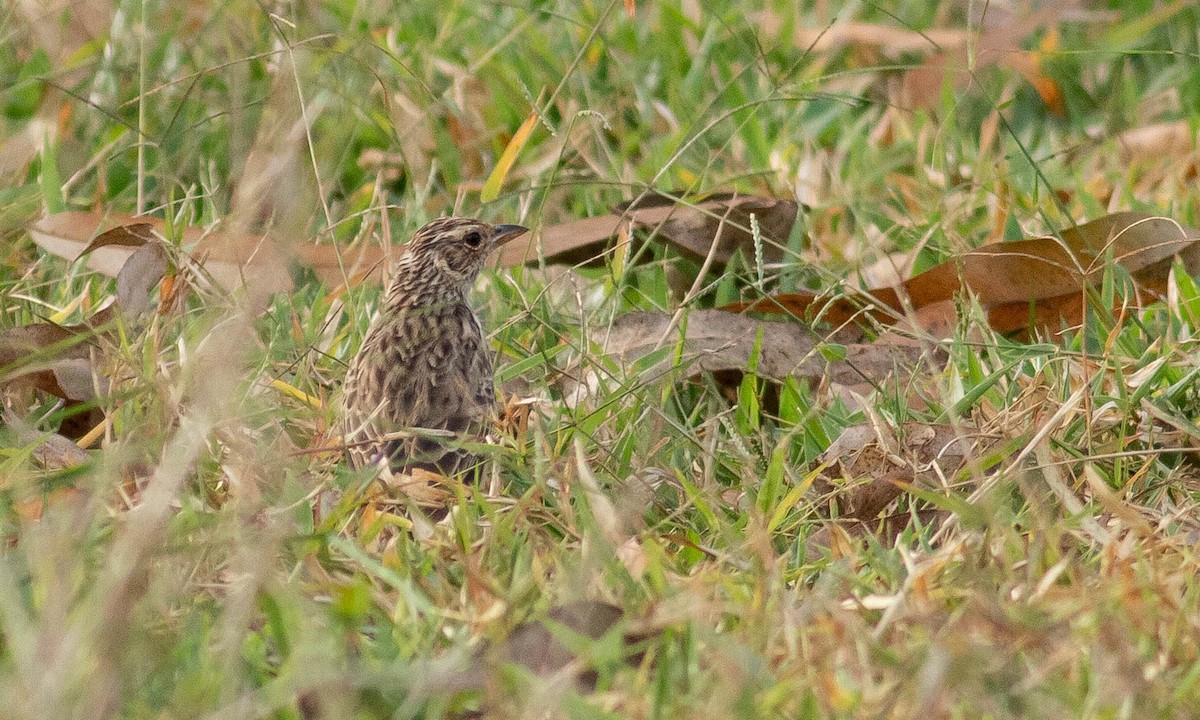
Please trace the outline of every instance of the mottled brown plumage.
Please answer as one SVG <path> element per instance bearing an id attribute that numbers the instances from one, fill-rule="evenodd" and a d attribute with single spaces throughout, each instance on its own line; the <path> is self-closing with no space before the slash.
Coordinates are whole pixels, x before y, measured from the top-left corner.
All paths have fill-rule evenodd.
<path id="1" fill-rule="evenodd" d="M 361 468 L 386 458 L 392 472 L 409 472 L 418 468 L 449 476 L 477 465 L 477 456 L 444 446 L 445 439 L 421 430 L 442 430 L 469 435 L 478 432 L 493 412 L 494 396 L 492 355 L 479 322 L 468 303 L 468 294 L 491 251 L 528 231 L 517 225 L 490 225 L 477 220 L 451 217 L 436 220 L 419 229 L 396 263 L 395 274 L 382 305 L 348 371 L 343 394 L 343 432 L 353 466 Z"/>

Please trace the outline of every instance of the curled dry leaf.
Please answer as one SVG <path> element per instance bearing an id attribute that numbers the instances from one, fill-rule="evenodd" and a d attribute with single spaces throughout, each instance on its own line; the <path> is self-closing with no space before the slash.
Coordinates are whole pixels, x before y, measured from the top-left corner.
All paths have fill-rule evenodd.
<path id="1" fill-rule="evenodd" d="M 0 331 L 0 386 L 22 390 L 36 390 L 65 400 L 69 407 L 87 403 L 108 392 L 108 379 L 93 368 L 93 357 L 105 332 L 103 327 L 115 313 L 112 307 L 97 312 L 85 325 L 70 328 L 46 321 Z M 82 253 L 98 253 L 108 249 L 126 249 L 130 253 L 117 274 L 117 294 L 115 311 L 130 319 L 148 310 L 151 290 L 163 279 L 169 264 L 163 244 L 146 222 L 113 228 L 99 235 L 82 249 Z M 103 419 L 100 410 L 92 408 L 65 419 L 60 429 L 64 435 L 79 438 Z"/>
<path id="2" fill-rule="evenodd" d="M 798 47 L 816 52 L 833 50 L 844 46 L 867 47 L 898 60 L 906 53 L 922 52 L 928 55 L 923 63 L 905 74 L 899 86 L 901 96 L 893 100 L 902 107 L 932 107 L 938 101 L 947 76 L 956 85 L 963 85 L 971 76 L 966 72 L 970 51 L 976 68 L 995 63 L 1008 65 L 1019 72 L 1030 82 L 1057 115 L 1065 110 L 1057 86 L 1039 71 L 1036 54 L 1021 49 L 1019 41 L 1039 28 L 1056 20 L 1058 14 L 1045 11 L 1026 16 L 1000 11 L 989 5 L 984 20 L 985 29 L 978 32 L 962 28 L 931 28 L 916 30 L 879 24 L 854 22 L 837 23 L 823 28 L 797 28 L 793 39 Z"/>
<path id="3" fill-rule="evenodd" d="M 1142 293 L 1134 300 L 1139 303 L 1155 301 L 1165 294 L 1171 264 L 1177 256 L 1192 275 L 1200 271 L 1200 231 L 1182 226 L 1172 220 L 1139 212 L 1120 212 L 1062 231 L 1059 237 L 1044 237 L 985 246 L 943 263 L 899 285 L 833 298 L 810 293 L 792 293 L 765 297 L 757 301 L 733 303 L 723 308 L 733 312 L 748 311 L 790 314 L 800 318 L 820 315 L 834 324 L 850 322 L 865 315 L 887 325 L 899 318 L 907 305 L 916 310 L 951 300 L 962 291 L 970 291 L 986 310 L 990 325 L 1000 333 L 1024 334 L 1036 329 L 1053 330 L 1082 323 L 1085 309 L 1084 289 L 1099 284 L 1111 261 L 1129 273 Z"/>
<path id="4" fill-rule="evenodd" d="M 15 434 L 18 445 L 34 445 L 33 457 L 43 467 L 54 470 L 72 467 L 86 462 L 90 459 L 88 453 L 62 434 L 40 432 L 28 424 L 9 409 L 5 409 L 0 417 L 4 425 Z"/>
<path id="5" fill-rule="evenodd" d="M 65 401 L 68 406 L 76 406 L 94 400 L 98 392 L 107 393 L 108 381 L 93 372 L 91 361 L 95 338 L 90 328 L 70 328 L 47 322 L 0 330 L 0 388 L 22 392 L 37 390 Z M 60 428 L 60 433 L 72 438 L 80 438 L 104 418 L 97 408 L 91 408 L 65 418 Z"/>
<path id="6" fill-rule="evenodd" d="M 117 277 L 116 303 L 121 313 L 127 317 L 132 318 L 140 316 L 150 309 L 151 292 L 163 279 L 168 269 L 168 261 L 166 251 L 161 241 L 153 240 L 136 249 L 124 264 Z"/>
<path id="7" fill-rule="evenodd" d="M 35 388 L 53 396 L 68 400 L 91 400 L 90 382 L 86 394 L 79 392 L 79 386 L 71 380 L 66 381 L 67 388 L 59 383 L 56 367 L 62 368 L 62 374 L 73 375 L 64 365 L 88 361 L 93 338 L 85 331 L 46 322 L 5 329 L 0 335 L 0 382 L 6 385 Z"/>
<path id="8" fill-rule="evenodd" d="M 605 354 L 631 363 L 663 348 L 671 348 L 682 341 L 678 365 L 691 375 L 701 372 L 748 371 L 752 357 L 757 356 L 756 373 L 778 382 L 792 375 L 817 380 L 827 378 L 840 384 L 854 384 L 864 381 L 882 381 L 900 368 L 911 367 L 920 361 L 920 348 L 875 344 L 844 345 L 845 355 L 839 359 L 827 359 L 811 331 L 799 324 L 766 322 L 718 310 L 691 311 L 676 325 L 669 314 L 651 311 L 631 313 L 618 318 L 601 342 Z M 654 368 L 663 371 L 672 360 L 673 354 L 667 354 Z M 654 372 L 647 367 L 642 373 Z"/>
<path id="9" fill-rule="evenodd" d="M 653 194 L 618 208 L 612 213 L 549 226 L 540 231 L 537 242 L 504 246 L 497 255 L 500 266 L 514 266 L 538 261 L 539 253 L 549 263 L 582 264 L 599 261 L 612 240 L 627 225 L 650 231 L 689 255 L 698 258 L 706 258 L 711 250 L 715 262 L 720 265 L 726 264 L 739 249 L 753 258 L 755 242 L 751 231 L 750 216 L 754 215 L 759 225 L 764 262 L 777 262 L 784 257 L 786 245 L 798 215 L 798 206 L 795 202 L 754 196 L 715 195 L 694 203 L 685 203 L 665 195 Z M 719 241 L 717 248 L 713 249 L 713 241 Z"/>
<path id="10" fill-rule="evenodd" d="M 934 51 L 965 46 L 971 37 L 971 32 L 965 29 L 953 28 L 930 28 L 921 31 L 873 23 L 849 21 L 835 23 L 823 28 L 797 27 L 794 32 L 794 41 L 797 47 L 816 52 L 835 50 L 848 45 L 873 47 L 892 53 L 897 57 L 908 52 Z"/>
<path id="11" fill-rule="evenodd" d="M 207 231 L 196 228 L 184 228 L 180 234 L 184 250 L 225 289 L 233 290 L 247 283 L 257 283 L 256 292 L 261 294 L 289 290 L 291 286 L 288 256 L 266 236 Z M 29 228 L 36 243 L 46 251 L 72 261 L 84 254 L 99 229 L 125 228 L 116 235 L 121 241 L 108 242 L 94 249 L 88 257 L 88 267 L 115 278 L 135 251 L 129 244 L 149 231 L 161 235 L 165 232 L 164 222 L 156 218 L 136 217 L 112 213 L 68 212 L 43 217 Z M 301 244 L 295 248 L 297 262 L 312 269 L 325 284 L 335 286 L 361 275 L 378 275 L 382 267 L 383 253 L 379 247 L 363 245 L 351 250 L 342 250 L 332 245 Z"/>

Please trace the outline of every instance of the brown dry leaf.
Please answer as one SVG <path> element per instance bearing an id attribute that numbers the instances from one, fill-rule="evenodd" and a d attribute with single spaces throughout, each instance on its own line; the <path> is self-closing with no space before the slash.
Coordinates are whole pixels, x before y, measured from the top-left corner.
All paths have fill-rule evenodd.
<path id="1" fill-rule="evenodd" d="M 36 445 L 32 455 L 39 465 L 51 470 L 63 469 L 85 463 L 90 459 L 88 453 L 66 437 L 60 434 L 40 432 L 28 424 L 9 409 L 4 409 L 0 420 L 15 433 L 17 443 L 23 445 Z M 39 503 L 37 515 L 33 519 L 40 518 L 42 507 Z"/>
<path id="2" fill-rule="evenodd" d="M 6 404 L 15 406 L 26 402 L 18 399 L 33 391 L 39 391 L 64 400 L 69 408 L 94 400 L 98 392 L 107 393 L 108 383 L 106 378 L 94 374 L 90 356 L 94 348 L 94 335 L 89 328 L 70 328 L 47 322 L 0 330 L 0 388 L 16 394 L 7 398 Z M 67 417 L 60 426 L 60 433 L 74 439 L 81 437 L 103 420 L 103 413 L 94 407 Z"/>
<path id="3" fill-rule="evenodd" d="M 46 322 L 6 329 L 0 333 L 0 384 L 32 388 L 66 400 L 84 401 L 94 397 L 90 381 L 83 390 L 76 380 L 75 364 L 88 362 L 92 345 L 91 333 Z M 60 384 L 59 375 L 65 378 Z"/>
<path id="4" fill-rule="evenodd" d="M 894 100 L 902 107 L 931 107 L 940 97 L 946 74 L 953 72 L 955 85 L 963 85 L 971 77 L 963 71 L 972 60 L 975 69 L 995 63 L 1009 66 L 1022 75 L 1036 90 L 1053 114 L 1064 115 L 1065 109 L 1061 92 L 1056 83 L 1041 72 L 1041 53 L 1050 49 L 1026 51 L 1019 46 L 1021 41 L 1040 28 L 1050 26 L 1067 19 L 1097 22 L 1111 18 L 1111 13 L 1078 11 L 1075 2 L 1049 3 L 1035 12 L 1020 13 L 996 4 L 985 5 L 987 11 L 979 20 L 978 29 L 946 28 L 911 29 L 879 24 L 855 22 L 836 23 L 824 28 L 800 28 L 795 31 L 794 40 L 797 47 L 816 52 L 823 52 L 849 46 L 871 49 L 896 60 L 906 53 L 925 52 L 929 55 L 922 65 L 906 73 L 900 85 L 901 97 Z"/>
<path id="5" fill-rule="evenodd" d="M 595 688 L 598 673 L 587 662 L 586 654 L 577 651 L 579 644 L 572 639 L 596 641 L 611 632 L 620 631 L 629 663 L 640 663 L 643 653 L 631 647 L 660 634 L 661 630 L 644 623 L 635 623 L 629 620 L 622 609 L 602 601 L 582 600 L 555 607 L 548 611 L 544 619 L 526 622 L 515 627 L 504 640 L 484 647 L 476 656 L 471 668 L 464 673 L 457 684 L 462 688 L 484 688 L 488 683 L 488 679 L 502 664 L 520 665 L 540 678 L 549 679 L 563 671 L 569 671 L 576 690 L 580 692 L 592 692 Z"/>
<path id="6" fill-rule="evenodd" d="M 968 68 L 978 69 L 993 64 L 1007 65 L 1022 75 L 1034 88 L 1052 113 L 1061 116 L 1066 114 L 1061 92 L 1053 80 L 1041 73 L 1039 51 L 1024 51 L 1020 46 L 1022 40 L 1040 28 L 1057 25 L 1076 2 L 1049 3 L 1035 11 L 1024 14 L 988 4 L 977 34 L 973 33 L 974 48 L 969 41 L 942 48 L 940 52 L 930 56 L 921 66 L 906 73 L 901 85 L 901 97 L 895 100 L 903 106 L 931 108 L 940 98 L 945 80 L 949 74 L 955 87 L 961 87 L 971 80 L 972 75 L 964 71 Z"/>
<path id="7" fill-rule="evenodd" d="M 969 30 L 952 28 L 932 28 L 920 31 L 880 24 L 850 21 L 837 23 L 823 28 L 796 28 L 794 35 L 794 41 L 797 47 L 819 52 L 834 50 L 847 45 L 875 47 L 897 55 L 907 52 L 936 51 L 964 47 L 972 35 Z"/>
<path id="8" fill-rule="evenodd" d="M 67 327 L 46 321 L 0 331 L 0 386 L 19 391 L 37 390 L 65 400 L 70 407 L 87 403 L 108 392 L 109 380 L 93 367 L 93 358 L 106 331 L 103 327 L 116 312 L 129 319 L 141 315 L 150 308 L 150 292 L 163 278 L 168 267 L 168 259 L 163 244 L 147 223 L 137 223 L 108 230 L 82 249 L 84 253 L 97 253 L 108 250 L 127 254 L 127 259 L 117 274 L 117 290 L 115 304 L 98 312 L 82 326 Z M 60 428 L 62 433 L 73 438 L 81 437 L 104 420 L 99 409 L 92 408 L 65 419 Z"/>
<path id="9" fill-rule="evenodd" d="M 1161 162 L 1164 157 L 1176 157 L 1181 158 L 1194 154 L 1200 146 L 1200 133 L 1187 119 L 1178 121 L 1157 123 L 1127 130 L 1118 134 L 1115 139 L 1126 162 L 1130 162 L 1135 160 Z"/>
<path id="10" fill-rule="evenodd" d="M 822 474 L 814 486 L 822 496 L 838 504 L 838 522 L 822 528 L 808 537 L 807 558 L 814 561 L 833 546 L 837 536 L 835 529 L 856 537 L 862 537 L 883 528 L 889 535 L 903 529 L 904 523 L 895 528 L 881 522 L 880 514 L 911 485 L 941 489 L 947 481 L 951 482 L 972 461 L 983 457 L 997 445 L 997 439 L 967 432 L 965 428 L 951 425 L 910 422 L 904 424 L 898 433 L 882 423 L 862 424 L 846 428 L 817 461 L 829 465 L 830 470 Z"/>
<path id="11" fill-rule="evenodd" d="M 163 279 L 168 269 L 168 260 L 165 248 L 161 242 L 154 240 L 136 249 L 126 262 L 117 276 L 116 303 L 122 314 L 129 318 L 137 318 L 150 309 L 150 293 Z"/>
<path id="12" fill-rule="evenodd" d="M 142 247 L 148 242 L 153 242 L 156 238 L 153 225 L 145 221 L 131 224 L 114 227 L 96 236 L 80 254 L 90 253 L 99 248 L 109 246 Z"/>
<path id="13" fill-rule="evenodd" d="M 851 321 L 866 314 L 887 325 L 895 321 L 907 303 L 915 310 L 952 300 L 961 292 L 968 289 L 987 311 L 990 325 L 1001 333 L 1023 333 L 1035 328 L 1057 330 L 1061 324 L 1076 325 L 1084 318 L 1084 288 L 1096 285 L 1103 277 L 1109 257 L 1129 273 L 1146 296 L 1138 302 L 1151 302 L 1165 294 L 1171 263 L 1178 256 L 1191 274 L 1200 273 L 1200 231 L 1184 227 L 1169 219 L 1138 212 L 1120 212 L 1060 232 L 1060 238 L 1044 237 L 985 246 L 943 263 L 899 285 L 832 299 L 809 293 L 782 294 L 726 306 L 724 310 L 787 313 L 800 317 L 817 313 L 836 324 Z"/>
<path id="14" fill-rule="evenodd" d="M 792 201 L 750 196 L 742 197 L 722 196 L 707 200 L 706 212 L 689 212 L 677 213 L 667 218 L 657 230 L 660 237 L 698 259 L 704 259 L 712 251 L 715 262 L 722 265 L 728 262 L 739 248 L 752 259 L 755 251 L 751 215 L 758 224 L 763 262 L 776 263 L 785 258 L 787 241 L 797 218 L 798 204 Z M 712 250 L 713 242 L 718 242 L 716 249 Z"/>
<path id="15" fill-rule="evenodd" d="M 906 73 L 900 85 L 900 97 L 893 100 L 899 107 L 931 107 L 941 95 L 942 79 L 950 68 L 966 68 L 974 40 L 974 67 L 998 63 L 1012 67 L 1029 81 L 1057 115 L 1063 113 L 1062 98 L 1054 82 L 1040 73 L 1038 56 L 1020 49 L 1020 41 L 1035 30 L 1060 19 L 1072 4 L 1068 2 L 1037 13 L 1021 13 L 1004 12 L 989 4 L 982 31 L 953 28 L 933 28 L 915 30 L 871 23 L 837 23 L 824 28 L 799 28 L 794 35 L 795 46 L 814 52 L 825 52 L 847 46 L 870 48 L 896 59 L 906 53 L 930 53 L 923 64 Z M 961 72 L 955 83 L 964 84 L 969 76 Z"/>
<path id="16" fill-rule="evenodd" d="M 776 262 L 783 258 L 785 246 L 797 216 L 798 207 L 795 202 L 761 197 L 721 194 L 687 205 L 667 196 L 653 195 L 616 209 L 614 213 L 548 226 L 539 231 L 537 242 L 504 246 L 497 255 L 500 266 L 514 266 L 538 261 L 539 253 L 548 263 L 583 264 L 599 260 L 611 241 L 625 225 L 654 231 L 665 240 L 694 257 L 705 258 L 711 251 L 717 264 L 726 264 L 738 249 L 754 254 L 749 218 L 752 213 L 759 222 L 764 261 Z M 712 251 L 713 241 L 719 239 L 719 246 Z"/>
<path id="17" fill-rule="evenodd" d="M 766 322 L 718 310 L 691 311 L 678 326 L 673 326 L 672 315 L 651 311 L 629 313 L 618 318 L 602 343 L 606 355 L 631 362 L 664 347 L 673 348 L 686 324 L 679 364 L 694 375 L 700 372 L 747 371 L 752 354 L 758 354 L 757 374 L 780 382 L 789 376 L 804 377 L 817 380 L 828 377 L 833 382 L 844 384 L 884 380 L 899 368 L 910 368 L 919 362 L 921 349 L 878 344 L 846 345 L 844 359 L 827 360 L 820 351 L 811 331 L 797 324 Z M 670 360 L 665 357 L 656 367 L 665 368 Z"/>
<path id="18" fill-rule="evenodd" d="M 290 277 L 278 270 L 287 266 L 285 255 L 265 236 L 204 231 L 198 228 L 185 228 L 181 232 L 184 249 L 227 290 L 232 290 L 247 282 L 259 282 L 258 292 L 277 292 L 291 289 Z M 125 227 L 118 237 L 130 241 L 138 234 L 127 230 L 129 226 L 148 226 L 155 233 L 162 235 L 166 225 L 158 218 L 138 217 L 114 213 L 84 212 L 66 212 L 43 217 L 31 226 L 30 232 L 36 243 L 48 252 L 73 261 L 85 252 L 99 228 Z M 298 262 L 313 269 L 321 281 L 331 286 L 340 285 L 346 280 L 366 273 L 378 277 L 384 262 L 381 248 L 364 244 L 341 252 L 335 246 L 305 244 L 296 248 Z M 92 252 L 88 259 L 88 267 L 115 278 L 134 251 L 124 243 L 108 243 Z"/>

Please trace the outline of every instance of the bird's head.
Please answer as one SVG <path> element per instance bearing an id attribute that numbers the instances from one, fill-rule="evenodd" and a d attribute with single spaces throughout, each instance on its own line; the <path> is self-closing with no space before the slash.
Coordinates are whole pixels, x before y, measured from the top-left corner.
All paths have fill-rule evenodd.
<path id="1" fill-rule="evenodd" d="M 458 217 L 447 217 L 432 221 L 417 231 L 397 263 L 396 274 L 388 294 L 389 303 L 422 304 L 464 295 L 468 292 L 484 266 L 490 253 L 498 247 L 528 232 L 527 228 L 517 225 L 492 225 L 478 220 Z"/>

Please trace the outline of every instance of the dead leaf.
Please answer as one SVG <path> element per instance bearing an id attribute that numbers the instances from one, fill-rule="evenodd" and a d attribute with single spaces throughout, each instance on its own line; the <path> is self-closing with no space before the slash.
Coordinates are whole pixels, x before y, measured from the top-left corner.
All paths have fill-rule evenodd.
<path id="1" fill-rule="evenodd" d="M 584 264 L 598 261 L 614 237 L 627 225 L 649 231 L 693 257 L 704 259 L 712 251 L 715 264 L 725 265 L 739 249 L 753 258 L 754 244 L 749 215 L 754 215 L 760 226 L 764 262 L 778 262 L 784 258 L 786 245 L 798 213 L 796 202 L 754 196 L 714 195 L 698 202 L 685 204 L 669 196 L 654 194 L 619 208 L 614 213 L 543 227 L 535 242 L 504 246 L 496 255 L 501 266 L 514 266 L 538 261 L 539 255 L 549 263 Z M 720 243 L 714 252 L 711 246 L 719 237 Z"/>
<path id="2" fill-rule="evenodd" d="M 485 687 L 488 676 L 505 664 L 521 666 L 539 678 L 548 679 L 563 671 L 569 671 L 577 692 L 592 692 L 599 676 L 585 654 L 578 651 L 586 642 L 599 640 L 609 633 L 620 631 L 628 662 L 635 664 L 640 662 L 643 654 L 635 646 L 660 633 L 661 629 L 645 623 L 636 623 L 629 620 L 622 609 L 605 602 L 584 599 L 555 607 L 548 611 L 544 619 L 525 622 L 514 628 L 504 640 L 484 647 L 476 655 L 474 663 L 461 680 L 460 687 Z"/>
<path id="3" fill-rule="evenodd" d="M 95 313 L 84 325 L 70 328 L 46 321 L 0 331 L 0 386 L 22 390 L 36 390 L 65 400 L 68 407 L 82 405 L 108 393 L 109 381 L 93 367 L 93 357 L 108 329 L 104 328 L 114 313 L 112 306 Z M 136 317 L 150 308 L 150 292 L 162 279 L 169 264 L 163 244 L 148 223 L 136 223 L 111 229 L 83 247 L 82 253 L 119 252 L 128 254 L 127 260 L 117 274 L 116 311 L 128 318 Z M 72 438 L 81 437 L 103 421 L 103 414 L 93 407 L 65 418 L 59 431 Z"/>
<path id="4" fill-rule="evenodd" d="M 107 378 L 95 374 L 90 360 L 85 358 L 59 358 L 51 363 L 50 370 L 53 374 L 58 388 L 62 390 L 64 398 L 73 401 L 89 401 L 96 398 L 98 394 L 106 394 L 109 384 Z"/>
<path id="5" fill-rule="evenodd" d="M 921 66 L 906 73 L 901 84 L 901 95 L 893 100 L 904 107 L 933 107 L 940 98 L 947 77 L 956 89 L 972 81 L 973 72 L 992 64 L 1005 65 L 1017 71 L 1036 91 L 1053 114 L 1063 117 L 1065 110 L 1061 92 L 1053 80 L 1041 72 L 1039 51 L 1026 51 L 1021 46 L 1022 40 L 1041 28 L 1056 26 L 1075 2 L 1049 3 L 1033 12 L 1010 11 L 998 5 L 988 5 L 978 23 L 978 34 L 973 33 L 974 44 L 967 42 L 944 48 L 939 52 L 930 56 Z"/>
<path id="6" fill-rule="evenodd" d="M 689 212 L 677 213 L 667 218 L 657 230 L 659 236 L 700 261 L 712 252 L 716 264 L 725 265 L 739 249 L 752 263 L 755 259 L 755 241 L 752 229 L 752 217 L 759 227 L 761 259 L 766 263 L 778 263 L 786 258 L 786 245 L 797 217 L 798 207 L 797 202 L 751 196 L 713 198 L 708 201 L 707 212 Z M 719 243 L 715 251 L 711 249 L 715 240 Z"/>
<path id="7" fill-rule="evenodd" d="M 1050 3 L 1032 13 L 996 4 L 984 4 L 984 14 L 972 23 L 973 28 L 927 28 L 919 30 L 880 24 L 855 22 L 839 22 L 823 28 L 798 28 L 793 35 L 797 47 L 814 52 L 826 52 L 848 46 L 868 49 L 896 61 L 911 53 L 926 53 L 927 57 L 920 66 L 907 72 L 899 85 L 900 96 L 892 100 L 901 107 L 931 107 L 938 101 L 947 76 L 957 87 L 967 83 L 971 77 L 965 70 L 970 66 L 976 70 L 991 64 L 1001 64 L 1016 70 L 1031 85 L 1054 115 L 1065 115 L 1062 93 L 1055 82 L 1041 71 L 1041 55 L 1052 48 L 1028 51 L 1021 48 L 1021 41 L 1041 28 L 1053 26 L 1066 20 L 1089 22 L 1110 22 L 1116 14 L 1077 9 L 1078 2 Z"/>
<path id="8" fill-rule="evenodd" d="M 150 298 L 151 292 L 163 279 L 168 268 L 167 254 L 161 242 L 154 239 L 134 251 L 117 275 L 116 303 L 122 314 L 129 319 L 141 316 L 151 307 Z"/>
<path id="9" fill-rule="evenodd" d="M 262 236 L 205 231 L 198 228 L 185 228 L 180 233 L 181 245 L 224 289 L 232 291 L 247 282 L 261 282 L 258 292 L 280 292 L 291 288 L 291 279 L 277 270 L 287 266 L 284 253 L 275 247 L 269 238 Z M 43 217 L 30 227 L 31 235 L 40 248 L 74 262 L 91 244 L 98 229 L 130 226 L 147 227 L 159 235 L 165 235 L 164 222 L 156 218 L 138 217 L 114 213 L 68 212 Z M 383 254 L 380 248 L 365 244 L 353 249 L 340 249 L 335 246 L 306 243 L 296 248 L 298 262 L 313 269 L 321 281 L 331 286 L 340 286 L 346 279 L 365 274 L 379 274 L 382 268 Z M 111 242 L 97 248 L 88 256 L 88 267 L 115 278 L 133 253 L 127 242 Z M 143 231 L 132 232 L 125 230 L 118 235 L 124 241 L 131 241 Z"/>
<path id="10" fill-rule="evenodd" d="M 113 245 L 138 248 L 157 239 L 153 224 L 146 222 L 139 222 L 131 224 L 114 227 L 96 236 L 80 254 L 88 254 L 99 248 Z"/>
<path id="11" fill-rule="evenodd" d="M 68 408 L 86 403 L 94 399 L 98 392 L 107 393 L 108 384 L 106 379 L 93 373 L 90 359 L 93 348 L 94 336 L 90 328 L 69 328 L 46 322 L 0 330 L 0 387 L 17 393 L 16 397 L 7 397 L 6 405 L 21 403 L 22 394 L 36 390 L 64 400 Z M 103 413 L 95 407 L 77 411 L 63 419 L 59 429 L 62 434 L 73 439 L 81 437 L 103 420 Z"/>
<path id="12" fill-rule="evenodd" d="M 812 562 L 831 549 L 837 550 L 837 539 L 860 538 L 884 528 L 890 533 L 900 532 L 904 523 L 897 529 L 882 523 L 881 513 L 911 485 L 934 489 L 944 488 L 946 482 L 953 483 L 969 463 L 984 457 L 998 445 L 998 440 L 963 427 L 945 424 L 906 423 L 898 430 L 879 422 L 851 426 L 845 429 L 817 461 L 830 467 L 813 485 L 823 502 L 836 503 L 837 518 L 808 537 L 806 557 Z"/>
<path id="13" fill-rule="evenodd" d="M 64 469 L 88 462 L 90 458 L 87 452 L 66 437 L 60 434 L 40 432 L 28 424 L 9 409 L 4 409 L 2 416 L 3 424 L 16 433 L 17 443 L 21 445 L 36 445 L 33 454 L 35 461 L 44 468 L 52 470 Z M 40 509 L 36 516 L 41 516 Z"/>
<path id="14" fill-rule="evenodd" d="M 751 355 L 758 355 L 757 374 L 777 382 L 791 376 L 820 380 L 826 378 L 841 384 L 884 380 L 898 368 L 910 367 L 920 361 L 920 348 L 872 344 L 853 344 L 837 347 L 845 352 L 844 358 L 828 360 L 818 347 L 819 342 L 811 331 L 797 324 L 766 322 L 718 310 L 691 311 L 675 328 L 670 314 L 652 311 L 629 313 L 618 318 L 605 337 L 595 339 L 602 345 L 605 355 L 631 363 L 662 348 L 671 348 L 682 339 L 682 352 L 677 362 L 690 376 L 701 372 L 748 371 Z M 673 361 L 673 354 L 655 365 L 655 369 L 642 368 L 643 375 L 663 371 Z"/>
<path id="15" fill-rule="evenodd" d="M 1195 153 L 1200 143 L 1200 133 L 1188 119 L 1151 124 L 1127 130 L 1116 135 L 1115 140 L 1126 162 L 1130 162 L 1135 160 L 1161 162 L 1163 158 L 1183 158 Z"/>
<path id="16" fill-rule="evenodd" d="M 78 374 L 64 366 L 88 361 L 93 340 L 89 332 L 46 322 L 5 329 L 0 334 L 0 384 L 34 388 L 51 395 L 68 400 L 87 400 L 93 397 L 90 381 L 85 392 L 75 380 Z M 68 388 L 59 383 L 60 373 Z"/>
<path id="17" fill-rule="evenodd" d="M 1044 237 L 985 246 L 943 263 L 901 284 L 833 298 L 807 293 L 784 294 L 727 305 L 723 310 L 787 313 L 802 317 L 821 315 L 834 324 L 849 322 L 867 315 L 886 325 L 896 321 L 907 303 L 916 310 L 953 300 L 958 294 L 968 289 L 986 310 L 992 327 L 1002 333 L 1023 333 L 1033 329 L 1057 330 L 1062 325 L 1075 326 L 1083 319 L 1085 288 L 1100 283 L 1110 258 L 1126 270 L 1149 296 L 1138 302 L 1152 301 L 1165 293 L 1171 262 L 1178 256 L 1192 275 L 1200 271 L 1200 231 L 1184 227 L 1169 219 L 1138 212 L 1120 212 L 1060 232 L 1060 238 Z"/>
<path id="18" fill-rule="evenodd" d="M 850 21 L 835 23 L 827 27 L 815 28 L 800 27 L 795 30 L 794 41 L 797 47 L 816 52 L 823 52 L 837 49 L 847 45 L 875 47 L 887 51 L 897 57 L 906 52 L 913 52 L 946 50 L 965 46 L 971 36 L 971 32 L 965 29 L 947 28 L 929 28 L 921 31 L 880 24 Z"/>

